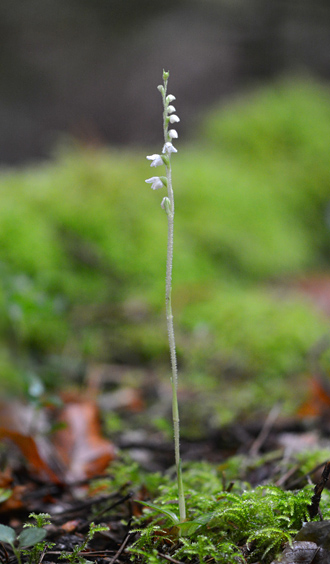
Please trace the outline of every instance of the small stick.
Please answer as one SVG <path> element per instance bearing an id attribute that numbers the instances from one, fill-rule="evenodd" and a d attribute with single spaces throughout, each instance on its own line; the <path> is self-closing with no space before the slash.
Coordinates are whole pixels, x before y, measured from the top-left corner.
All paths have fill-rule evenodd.
<path id="1" fill-rule="evenodd" d="M 281 405 L 275 405 L 271 410 L 268 415 L 260 432 L 258 436 L 253 443 L 250 449 L 249 455 L 256 456 L 258 453 L 262 445 L 265 441 L 269 435 L 270 431 L 279 415 L 281 410 Z"/>
<path id="2" fill-rule="evenodd" d="M 321 479 L 316 485 L 314 489 L 314 494 L 311 501 L 311 505 L 308 506 L 309 515 L 311 519 L 315 517 L 320 511 L 319 506 L 320 501 L 322 492 L 329 478 L 330 472 L 330 460 L 325 465 L 324 469 L 322 473 Z"/>
<path id="3" fill-rule="evenodd" d="M 174 564 L 182 564 L 182 562 L 175 559 L 168 555 L 166 555 L 158 551 L 157 550 L 158 555 L 165 559 Z"/>
<path id="4" fill-rule="evenodd" d="M 290 482 L 290 487 L 293 488 L 298 487 L 298 485 L 306 479 L 310 481 L 311 483 L 310 477 L 327 463 L 327 461 L 323 461 L 323 462 L 314 467 L 314 468 L 298 478 L 291 483 Z"/>
<path id="5" fill-rule="evenodd" d="M 120 547 L 112 559 L 111 558 L 110 564 L 114 564 L 119 557 L 122 553 L 126 547 L 127 544 L 131 536 L 135 534 L 135 533 L 128 532 L 122 543 Z"/>

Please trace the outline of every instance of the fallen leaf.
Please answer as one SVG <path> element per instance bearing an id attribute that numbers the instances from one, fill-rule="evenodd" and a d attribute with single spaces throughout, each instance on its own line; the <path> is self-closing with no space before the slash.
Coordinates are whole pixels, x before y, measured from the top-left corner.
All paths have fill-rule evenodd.
<path id="1" fill-rule="evenodd" d="M 318 547 L 316 543 L 304 541 L 300 542 L 295 540 L 291 545 L 287 545 L 281 556 L 276 560 L 275 560 L 270 564 L 330 564 L 330 552 L 322 548 Z"/>
<path id="2" fill-rule="evenodd" d="M 330 416 L 330 391 L 329 384 L 320 378 L 315 377 L 310 380 L 310 392 L 307 400 L 301 406 L 298 411 L 298 416 L 303 417 L 314 417 L 326 415 Z"/>
<path id="3" fill-rule="evenodd" d="M 304 523 L 291 545 L 287 545 L 281 556 L 276 560 L 271 563 L 274 564 L 330 564 L 330 520 L 325 520 L 320 522 L 310 522 Z"/>
<path id="4" fill-rule="evenodd" d="M 53 448 L 47 435 L 49 428 L 49 413 L 45 410 L 36 410 L 32 405 L 23 403 L 18 401 L 0 403 L 0 440 L 8 440 L 16 445 L 27 462 L 30 469 L 38 478 L 44 481 L 58 484 L 63 483 L 64 477 L 63 470 L 60 465 Z"/>
<path id="5" fill-rule="evenodd" d="M 61 525 L 61 530 L 65 531 L 67 533 L 71 533 L 75 531 L 81 524 L 82 523 L 81 519 L 76 519 L 68 521 Z"/>
<path id="6" fill-rule="evenodd" d="M 0 404 L 0 440 L 10 441 L 16 445 L 27 462 L 30 469 L 40 480 L 60 484 L 83 480 L 102 473 L 115 456 L 115 447 L 111 442 L 102 437 L 99 416 L 99 411 L 95 401 L 83 398 L 76 396 L 64 398 L 64 403 L 57 413 L 57 419 L 50 422 L 50 413 L 54 414 L 54 410 L 46 409 L 35 411 L 32 406 L 16 402 Z M 60 427 L 56 432 L 49 434 L 50 427 Z"/>
<path id="7" fill-rule="evenodd" d="M 98 409 L 96 402 L 83 399 L 70 401 L 64 406 L 59 420 L 66 426 L 55 433 L 54 442 L 55 448 L 66 468 L 66 480 L 70 482 L 77 481 L 92 477 L 103 472 L 115 457 L 116 453 L 113 443 L 103 438 L 101 434 L 101 428 Z"/>

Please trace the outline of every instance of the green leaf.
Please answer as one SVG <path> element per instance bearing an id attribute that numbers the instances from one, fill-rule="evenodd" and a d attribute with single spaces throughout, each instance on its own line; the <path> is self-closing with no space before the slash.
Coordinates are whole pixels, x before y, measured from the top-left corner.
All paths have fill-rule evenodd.
<path id="1" fill-rule="evenodd" d="M 0 524 L 0 541 L 3 542 L 7 543 L 11 545 L 14 543 L 16 536 L 15 530 L 10 527 Z"/>
<path id="2" fill-rule="evenodd" d="M 24 547 L 33 546 L 44 539 L 47 533 L 45 529 L 37 528 L 29 528 L 23 530 L 19 537 L 19 545 L 20 547 Z"/>
<path id="3" fill-rule="evenodd" d="M 204 526 L 209 523 L 214 516 L 215 512 L 210 512 L 212 513 L 207 513 L 193 520 L 178 523 L 179 528 L 180 526 L 181 535 L 188 537 L 195 533 L 198 529 Z"/>
<path id="4" fill-rule="evenodd" d="M 12 494 L 11 490 L 3 488 L 0 488 L 0 503 L 4 502 L 5 501 L 10 498 Z"/>
<path id="5" fill-rule="evenodd" d="M 164 508 L 153 504 L 140 501 L 138 502 L 141 503 L 141 504 L 168 517 L 172 522 L 173 524 L 178 525 L 179 525 L 179 519 L 177 515 L 173 512 Z"/>

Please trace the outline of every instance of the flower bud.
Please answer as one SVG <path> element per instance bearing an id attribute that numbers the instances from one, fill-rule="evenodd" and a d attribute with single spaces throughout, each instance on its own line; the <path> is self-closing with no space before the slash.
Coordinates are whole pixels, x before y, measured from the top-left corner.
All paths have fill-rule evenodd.
<path id="1" fill-rule="evenodd" d="M 169 120 L 171 124 L 180 122 L 180 118 L 176 115 L 171 115 L 169 119 Z"/>
<path id="2" fill-rule="evenodd" d="M 170 94 L 170 96 L 169 94 L 166 98 L 166 103 L 170 104 L 172 102 L 177 99 L 176 98 L 176 97 Z"/>
<path id="3" fill-rule="evenodd" d="M 170 201 L 168 197 L 164 197 L 161 203 L 161 206 L 166 212 L 168 216 L 171 212 L 171 205 Z"/>
<path id="4" fill-rule="evenodd" d="M 167 113 L 170 114 L 176 111 L 176 109 L 173 105 L 169 105 L 167 108 Z"/>
<path id="5" fill-rule="evenodd" d="M 170 138 L 171 139 L 176 138 L 174 139 L 178 138 L 178 134 L 176 130 L 174 129 L 172 129 L 168 131 L 168 134 Z"/>

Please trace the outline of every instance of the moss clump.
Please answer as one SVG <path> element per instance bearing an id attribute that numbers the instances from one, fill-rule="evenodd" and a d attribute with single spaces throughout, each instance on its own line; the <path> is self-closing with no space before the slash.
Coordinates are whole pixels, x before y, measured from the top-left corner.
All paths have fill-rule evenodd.
<path id="1" fill-rule="evenodd" d="M 283 547 L 284 543 L 291 540 L 308 516 L 308 508 L 312 493 L 312 487 L 308 486 L 298 491 L 284 491 L 272 485 L 265 485 L 252 489 L 246 484 L 236 484 L 231 492 L 223 490 L 223 477 L 216 467 L 203 463 L 188 466 L 185 470 L 184 477 L 188 516 L 187 522 L 180 524 L 175 517 L 177 512 L 176 495 L 176 486 L 168 480 L 159 488 L 161 493 L 146 510 L 141 522 L 145 525 L 138 530 L 140 536 L 131 550 L 134 555 L 134 560 L 148 563 L 165 561 L 161 554 L 177 559 L 197 559 L 202 563 L 208 557 L 221 564 L 244 562 L 254 562 L 260 559 L 265 563 L 270 562 L 276 553 Z"/>
<path id="2" fill-rule="evenodd" d="M 201 146 L 182 146 L 174 171 L 177 184 L 173 303 L 177 325 L 177 337 L 181 372 L 203 373 L 222 381 L 229 372 L 242 379 L 256 377 L 256 389 L 263 390 L 263 381 L 297 374 L 306 368 L 305 360 L 309 349 L 325 333 L 327 321 L 309 305 L 282 299 L 272 290 L 277 281 L 326 265 L 330 250 L 327 216 L 329 176 L 330 124 L 327 92 L 320 87 L 301 82 L 276 84 L 225 111 L 216 109 L 206 121 Z M 166 218 L 154 209 L 160 195 L 145 188 L 146 165 L 144 154 L 110 151 L 71 150 L 62 150 L 55 162 L 20 171 L 3 172 L 0 177 L 0 335 L 5 363 L 9 362 L 12 371 L 25 377 L 31 371 L 51 381 L 53 359 L 61 357 L 61 365 L 80 367 L 91 360 L 168 366 L 167 343 L 163 307 L 164 258 L 166 253 Z M 273 391 L 282 386 L 272 383 Z"/>

